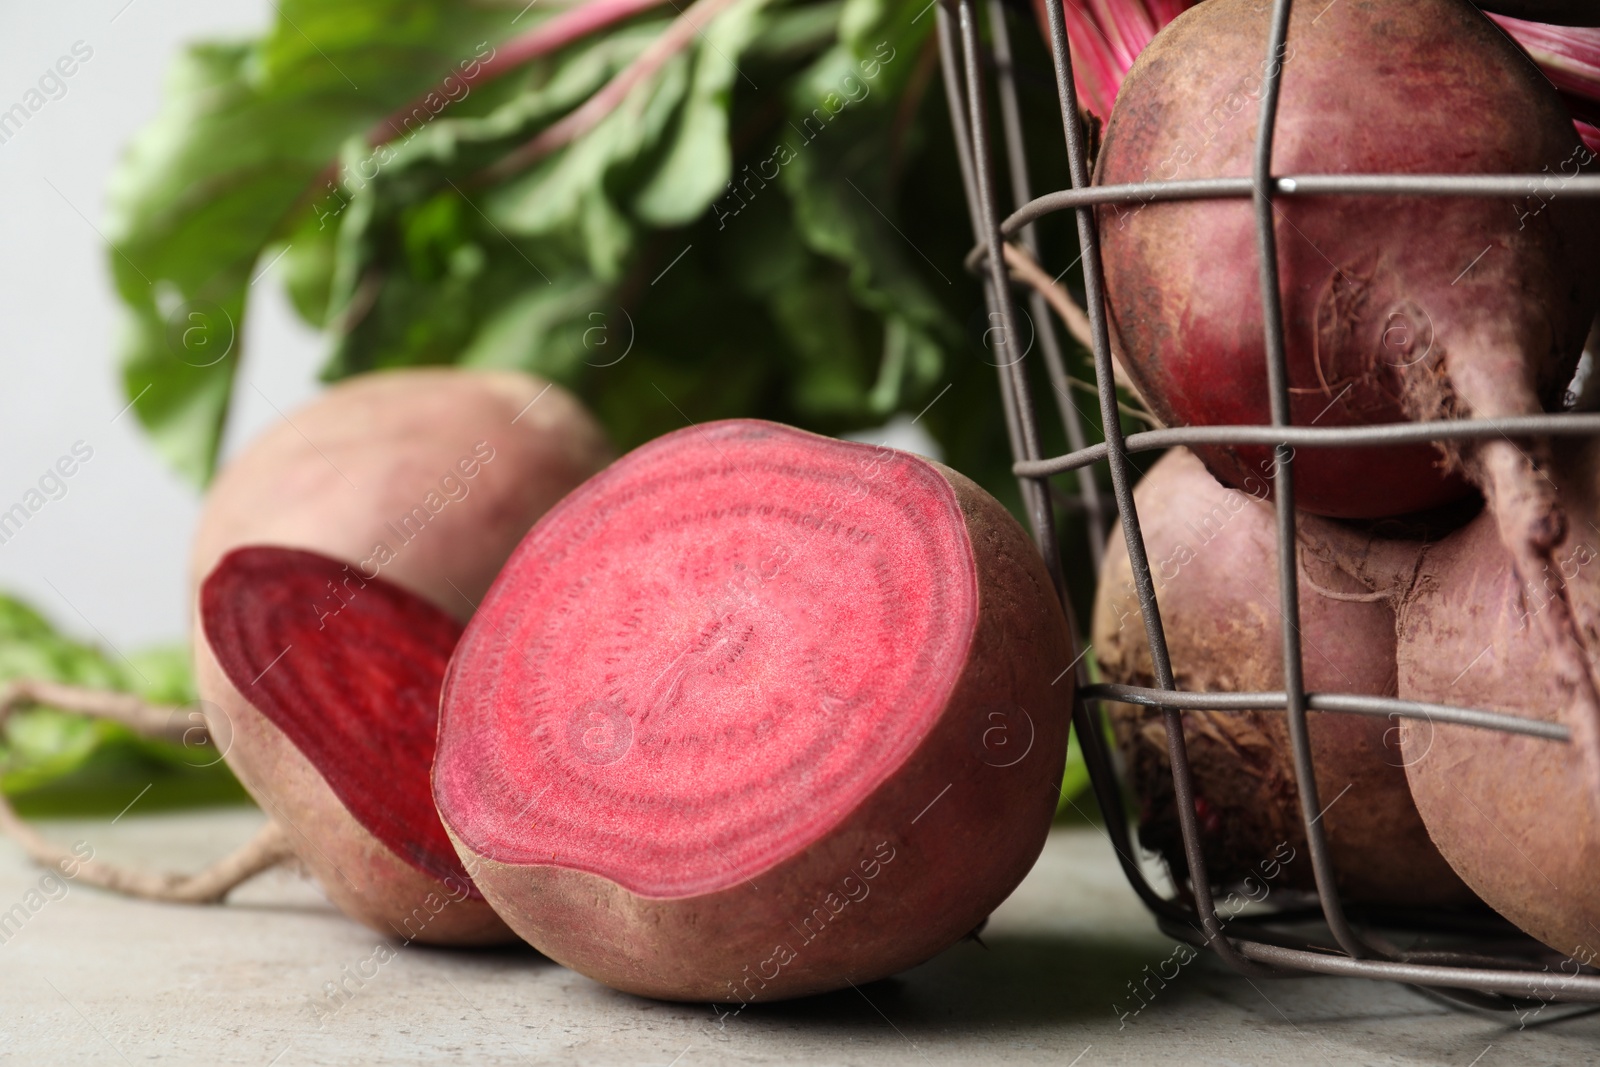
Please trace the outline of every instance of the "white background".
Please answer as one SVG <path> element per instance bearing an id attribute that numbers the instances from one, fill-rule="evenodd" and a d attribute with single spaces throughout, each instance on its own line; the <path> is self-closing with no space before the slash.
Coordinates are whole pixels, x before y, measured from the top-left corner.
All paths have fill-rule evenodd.
<path id="1" fill-rule="evenodd" d="M 255 35 L 268 25 L 272 5 L 261 0 L 96 0 L 22 4 L 8 1 L 0 10 L 0 112 L 12 106 L 79 40 L 94 54 L 67 82 L 66 96 L 47 102 L 0 151 L 0 511 L 14 504 L 80 438 L 94 449 L 93 459 L 69 480 L 66 497 L 47 503 L 0 551 L 0 590 L 22 596 L 71 634 L 126 649 L 185 637 L 187 614 L 184 568 L 199 494 L 166 467 L 124 405 L 115 354 L 123 320 L 112 290 L 103 231 L 107 177 L 135 132 L 156 114 L 167 67 L 185 40 Z M 269 271 L 252 288 L 229 450 L 279 417 L 250 384 L 287 411 L 314 393 L 323 344 L 290 311 L 275 272 Z"/>

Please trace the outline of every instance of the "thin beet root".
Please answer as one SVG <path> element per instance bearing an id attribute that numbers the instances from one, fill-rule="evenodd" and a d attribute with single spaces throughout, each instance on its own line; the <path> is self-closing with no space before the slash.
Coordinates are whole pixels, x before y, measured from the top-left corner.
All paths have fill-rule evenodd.
<path id="1" fill-rule="evenodd" d="M 1459 197 L 1283 196 L 1274 203 L 1292 422 L 1327 427 L 1457 417 L 1495 418 L 1553 409 L 1569 381 L 1600 298 L 1600 204 L 1560 193 L 1561 183 L 1592 161 L 1554 89 L 1505 34 L 1463 0 L 1346 0 L 1332 6 L 1298 5 L 1291 17 L 1273 149 L 1275 175 L 1529 173 L 1531 195 L 1514 201 Z M 1247 199 L 1108 205 L 1100 210 L 1108 300 L 1117 355 L 1154 411 L 1167 425 L 1267 424 L 1270 413 L 1254 210 Z M 1121 88 L 1097 163 L 1099 184 L 1250 175 L 1256 146 L 1270 7 L 1255 0 L 1207 0 L 1174 20 L 1138 58 Z M 1475 445 L 1389 449 L 1306 448 L 1295 459 L 1297 507 L 1329 517 L 1381 517 L 1429 508 L 1465 493 L 1468 479 L 1485 489 L 1508 544 L 1535 573 L 1562 532 L 1560 510 L 1542 476 L 1547 444 L 1501 440 Z M 1218 479 L 1250 493 L 1272 481 L 1270 449 L 1220 446 L 1196 450 Z"/>
<path id="2" fill-rule="evenodd" d="M 33 861 L 43 867 L 72 871 L 74 880 L 133 896 L 170 902 L 217 903 L 240 883 L 293 857 L 279 826 L 269 821 L 257 837 L 214 866 L 198 874 L 156 873 L 85 858 L 46 839 L 18 816 L 4 794 L 0 792 L 0 829 L 17 841 Z M 152 705 L 130 694 L 33 679 L 14 679 L 0 687 L 0 725 L 17 709 L 40 704 L 117 723 L 145 736 L 194 749 L 212 744 L 202 715 L 196 708 Z"/>
<path id="3" fill-rule="evenodd" d="M 207 743 L 204 726 L 192 709 L 151 704 L 129 693 L 96 689 L 38 679 L 21 678 L 0 685 L 0 724 L 17 708 L 35 705 L 43 705 L 119 723 L 145 736 L 175 743 L 196 745 Z"/>
<path id="4" fill-rule="evenodd" d="M 670 999 L 744 1002 L 797 996 L 872 980 L 921 962 L 971 932 L 1027 872 L 1042 846 L 1059 792 L 1072 685 L 1067 624 L 1033 545 L 1002 506 L 957 472 L 907 454 L 829 439 L 768 423 L 735 420 L 678 431 L 636 450 L 566 499 L 523 541 L 466 631 L 446 682 L 434 782 L 439 813 L 485 895 L 516 932 L 556 960 L 621 990 Z"/>
<path id="5" fill-rule="evenodd" d="M 211 904 L 221 902 L 232 889 L 260 873 L 294 860 L 295 851 L 283 827 L 270 819 L 257 835 L 230 855 L 198 874 L 156 873 L 104 863 L 50 842 L 18 817 L 6 798 L 0 795 L 0 829 L 17 841 L 37 865 L 70 873 L 72 880 L 130 896 L 170 903 Z"/>
<path id="6" fill-rule="evenodd" d="M 421 942 L 452 944 L 493 943 L 512 937 L 488 907 L 450 845 L 432 802 L 429 775 L 434 753 L 441 682 L 462 627 L 443 611 L 380 577 L 337 586 L 346 599 L 335 616 L 320 608 L 331 583 L 344 583 L 344 563 L 301 550 L 256 546 L 236 549 L 221 559 L 201 588 L 203 646 L 198 657 L 199 685 L 231 724 L 226 756 L 242 783 L 283 830 L 290 845 L 340 910 L 381 932 Z"/>
<path id="7" fill-rule="evenodd" d="M 1179 448 L 1165 455 L 1138 484 L 1135 493 L 1175 679 L 1183 691 L 1275 691 L 1283 689 L 1283 652 L 1276 563 L 1276 527 L 1272 504 L 1219 484 L 1190 452 Z M 1374 905 L 1448 907 L 1471 905 L 1475 899 L 1433 847 L 1409 793 L 1395 725 L 1365 716 L 1313 712 L 1307 719 L 1325 830 L 1340 892 L 1347 900 Z M 1208 878 L 1216 887 L 1263 886 L 1267 892 L 1315 889 L 1286 718 L 1282 712 L 1183 712 L 1183 718 Z M 1305 686 L 1310 690 L 1394 696 L 1396 689 L 1394 601 L 1407 591 L 1423 545 L 1366 536 L 1336 523 L 1302 515 L 1300 523 L 1301 632 Z M 1138 802 L 1141 842 L 1162 855 L 1179 882 L 1189 877 L 1175 806 L 1166 732 L 1158 710 L 1116 703 L 1109 712 L 1129 782 Z M 1093 645 L 1106 681 L 1151 687 L 1154 676 L 1125 542 L 1113 534 L 1103 563 L 1094 612 Z"/>

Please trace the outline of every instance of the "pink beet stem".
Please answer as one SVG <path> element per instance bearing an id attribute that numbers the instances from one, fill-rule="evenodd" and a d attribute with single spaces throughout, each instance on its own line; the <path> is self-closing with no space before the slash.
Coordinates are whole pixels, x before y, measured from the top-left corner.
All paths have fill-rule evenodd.
<path id="1" fill-rule="evenodd" d="M 1064 14 L 1073 63 L 1075 85 L 1081 104 L 1094 114 L 1103 118 L 1108 116 L 1126 68 L 1113 54 L 1110 42 L 1091 16 L 1072 0 L 1065 0 Z"/>
<path id="2" fill-rule="evenodd" d="M 1095 7 L 1099 9 L 1100 16 L 1099 21 L 1113 47 L 1115 58 L 1123 70 L 1129 69 L 1139 53 L 1154 37 L 1156 28 L 1142 3 L 1124 3 L 1117 0 L 1094 0 Z"/>
<path id="3" fill-rule="evenodd" d="M 505 43 L 470 76 L 461 73 L 458 78 L 468 86 L 494 79 L 591 34 L 661 5 L 666 0 L 585 0 L 577 6 L 554 16 Z M 374 147 L 392 140 L 403 132 L 402 120 L 413 113 L 435 90 L 431 90 L 381 121 L 369 131 L 368 140 Z"/>
<path id="4" fill-rule="evenodd" d="M 1560 89 L 1592 100 L 1600 97 L 1600 27 L 1569 27 L 1549 25 L 1495 15 L 1490 18 L 1501 26 L 1528 52 L 1550 80 Z"/>
<path id="5" fill-rule="evenodd" d="M 700 0 L 684 12 L 629 65 L 579 107 L 544 130 L 527 143 L 486 170 L 485 178 L 500 180 L 525 168 L 589 132 L 624 101 L 635 87 L 653 75 L 702 32 L 703 28 L 736 0 Z"/>
<path id="6" fill-rule="evenodd" d="M 1102 119 L 1108 117 L 1124 77 L 1143 48 L 1171 21 L 1194 5 L 1197 0 L 1063 0 L 1076 84 L 1082 105 Z M 1600 153 L 1600 128 L 1585 120 L 1585 104 L 1600 108 L 1600 27 L 1571 27 L 1551 25 L 1492 14 L 1487 16 L 1503 28 L 1533 59 L 1553 84 L 1579 106 L 1580 117 L 1574 123 L 1587 148 Z"/>
<path id="7" fill-rule="evenodd" d="M 1161 28 L 1193 4 L 1194 0 L 1062 0 L 1074 66 L 1075 83 L 1083 105 L 1100 118 L 1108 117 L 1123 79 L 1137 57 Z"/>
<path id="8" fill-rule="evenodd" d="M 1587 148 L 1600 155 L 1600 128 L 1583 121 L 1576 121 L 1575 125 L 1578 133 Z"/>

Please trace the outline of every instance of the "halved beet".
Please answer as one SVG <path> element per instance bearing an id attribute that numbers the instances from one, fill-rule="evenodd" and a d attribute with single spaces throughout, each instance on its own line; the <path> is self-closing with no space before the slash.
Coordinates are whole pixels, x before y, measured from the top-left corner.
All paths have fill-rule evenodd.
<path id="1" fill-rule="evenodd" d="M 432 943 L 491 943 L 512 939 L 459 862 L 432 803 L 429 773 L 434 754 L 441 682 L 462 627 L 431 603 L 381 578 L 363 578 L 344 563 L 309 551 L 250 545 L 225 554 L 202 584 L 198 603 L 205 650 L 198 658 L 200 692 L 220 706 L 233 735 L 226 740 L 226 761 L 269 815 L 284 825 L 299 857 L 341 911 L 387 934 Z"/>
<path id="2" fill-rule="evenodd" d="M 960 474 L 918 457 L 749 420 L 683 429 L 644 446 L 595 477 L 548 514 L 517 549 L 464 634 L 445 683 L 434 790 L 444 823 L 486 897 L 517 933 L 560 962 L 622 990 L 666 998 L 738 1002 L 794 996 L 876 979 L 925 960 L 972 930 L 1020 881 L 1041 849 L 1058 795 L 1072 691 L 1070 637 L 1050 582 L 1029 539 L 1002 506 Z"/>

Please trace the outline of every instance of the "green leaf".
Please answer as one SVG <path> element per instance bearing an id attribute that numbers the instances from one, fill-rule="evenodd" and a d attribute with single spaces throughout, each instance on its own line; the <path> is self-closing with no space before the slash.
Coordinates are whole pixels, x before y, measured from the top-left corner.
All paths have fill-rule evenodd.
<path id="1" fill-rule="evenodd" d="M 604 365 L 613 355 L 602 347 L 614 343 L 626 350 L 631 332 L 607 315 L 611 287 L 574 272 L 557 283 L 527 287 L 485 322 L 459 360 L 465 366 L 520 368 L 556 380 L 573 383 L 581 376 L 581 365 Z"/>
<path id="2" fill-rule="evenodd" d="M 125 669 L 113 663 L 97 650 L 61 637 L 43 617 L 22 601 L 0 594 L 0 683 L 24 676 L 99 688 L 128 688 Z"/>
<path id="3" fill-rule="evenodd" d="M 1076 803 L 1079 797 L 1089 790 L 1090 783 L 1089 776 L 1075 725 L 1070 734 L 1067 754 L 1057 807 L 1057 814 L 1062 815 L 1071 812 L 1082 812 L 1083 805 Z"/>
<path id="4" fill-rule="evenodd" d="M 709 23 L 687 51 L 673 58 L 582 138 L 498 184 L 483 187 L 482 169 L 526 142 L 553 119 L 576 107 L 637 58 L 668 24 L 665 18 L 644 20 L 571 48 L 539 64 L 487 114 L 456 119 L 443 117 L 396 146 L 377 179 L 354 192 L 342 213 L 330 302 L 343 328 L 325 373 L 330 378 L 377 367 L 455 361 L 484 365 L 518 365 L 575 386 L 604 361 L 581 340 L 598 336 L 596 322 L 617 312 L 613 294 L 639 259 L 641 237 L 650 230 L 694 221 L 726 181 L 728 112 L 741 54 L 759 35 L 766 0 L 747 0 Z M 473 272 L 457 276 L 440 265 L 470 263 Z"/>
<path id="5" fill-rule="evenodd" d="M 656 77 L 636 86 L 625 102 L 582 137 L 498 190 L 489 200 L 488 214 L 514 235 L 540 236 L 565 232 L 576 235 L 585 253 L 590 273 L 611 281 L 622 274 L 624 255 L 631 250 L 632 226 L 612 197 L 607 185 L 613 174 L 632 163 L 656 145 L 688 90 L 688 58 L 681 54 L 668 61 Z"/>
<path id="6" fill-rule="evenodd" d="M 759 36 L 765 24 L 761 16 L 767 0 L 750 0 L 728 10 L 701 33 L 703 44 L 696 53 L 693 79 L 679 117 L 677 134 L 660 167 L 634 198 L 634 211 L 641 221 L 662 228 L 686 225 L 702 214 L 726 185 L 731 174 L 732 150 L 729 141 L 729 119 L 734 82 L 742 76 L 735 57 L 741 56 Z"/>
<path id="7" fill-rule="evenodd" d="M 184 475 L 201 484 L 211 475 L 240 357 L 239 339 L 252 272 L 263 250 L 294 228 L 291 217 L 340 145 L 475 56 L 476 42 L 496 40 L 511 30 L 508 14 L 457 0 L 283 0 L 273 29 L 252 44 L 196 44 L 181 54 L 169 77 L 161 113 L 140 134 L 113 175 L 109 188 L 111 263 L 116 286 L 130 314 L 122 351 L 122 381 L 136 413 L 161 453 Z"/>
<path id="8" fill-rule="evenodd" d="M 790 94 L 792 138 L 772 157 L 782 164 L 782 179 L 795 204 L 797 228 L 809 248 L 846 266 L 852 300 L 882 318 L 881 361 L 876 383 L 863 398 L 873 417 L 882 417 L 927 394 L 944 372 L 947 352 L 960 333 L 929 288 L 933 283 L 949 289 L 952 283 L 905 232 L 920 228 L 908 221 L 897 225 L 895 193 L 898 182 L 896 146 L 884 138 L 894 127 L 897 109 L 932 20 L 913 23 L 910 8 L 874 0 L 846 0 L 840 20 L 840 39 L 797 80 Z"/>
<path id="9" fill-rule="evenodd" d="M 102 810 L 115 798 L 114 812 L 132 797 L 130 790 L 103 796 L 78 795 L 99 781 L 140 779 L 171 806 L 188 797 L 238 802 L 244 795 L 223 764 L 208 755 L 198 760 L 193 750 L 140 737 L 121 725 L 42 706 L 14 712 L 0 732 L 0 792 L 29 797 L 28 809 L 34 813 Z M 149 702 L 182 706 L 195 700 L 187 648 L 173 647 L 146 650 L 126 659 L 60 635 L 41 615 L 19 600 L 0 594 L 0 682 L 23 678 L 53 681 L 90 688 L 130 692 Z"/>
<path id="10" fill-rule="evenodd" d="M 116 269 L 135 322 L 124 380 L 162 449 L 198 477 L 209 471 L 239 353 L 205 368 L 182 343 L 194 300 L 210 301 L 191 341 L 241 327 L 251 278 L 276 256 L 296 309 L 330 334 L 329 380 L 384 367 L 439 363 L 526 367 L 576 389 L 624 447 L 691 421 L 733 414 L 774 418 L 828 433 L 871 427 L 897 411 L 921 413 L 947 387 L 964 402 L 935 404 L 926 418 L 954 463 L 1015 504 L 992 368 L 976 360 L 964 329 L 978 302 L 977 288 L 957 274 L 970 237 L 939 93 L 930 91 L 932 17 L 886 0 L 746 0 L 724 11 L 583 136 L 516 174 L 491 169 L 593 95 L 641 54 L 679 14 L 662 8 L 572 43 L 472 91 L 461 103 L 390 122 L 398 138 L 375 148 L 366 139 L 373 122 L 451 68 L 453 41 L 499 40 L 511 13 L 450 0 L 298 0 L 259 42 L 191 49 L 166 108 L 129 160 Z"/>
<path id="11" fill-rule="evenodd" d="M 552 120 L 579 104 L 636 57 L 665 23 L 655 20 L 624 28 L 538 64 L 487 113 L 459 118 L 443 116 L 384 149 L 382 168 L 372 180 L 346 192 L 349 200 L 341 209 L 327 304 L 335 310 L 336 341 L 323 375 L 333 379 L 375 368 L 456 361 L 465 358 L 486 324 L 500 322 L 512 305 L 523 308 L 549 294 L 533 295 L 534 288 L 585 289 L 596 257 L 588 229 L 606 230 L 606 215 L 584 219 L 584 209 L 591 209 L 599 176 L 559 172 L 565 188 L 548 180 L 571 155 L 569 150 L 502 184 L 483 191 L 477 176 L 483 168 L 524 143 Z M 587 148 L 589 163 L 607 164 L 608 158 Z M 346 147 L 347 156 L 370 151 L 357 141 Z"/>

